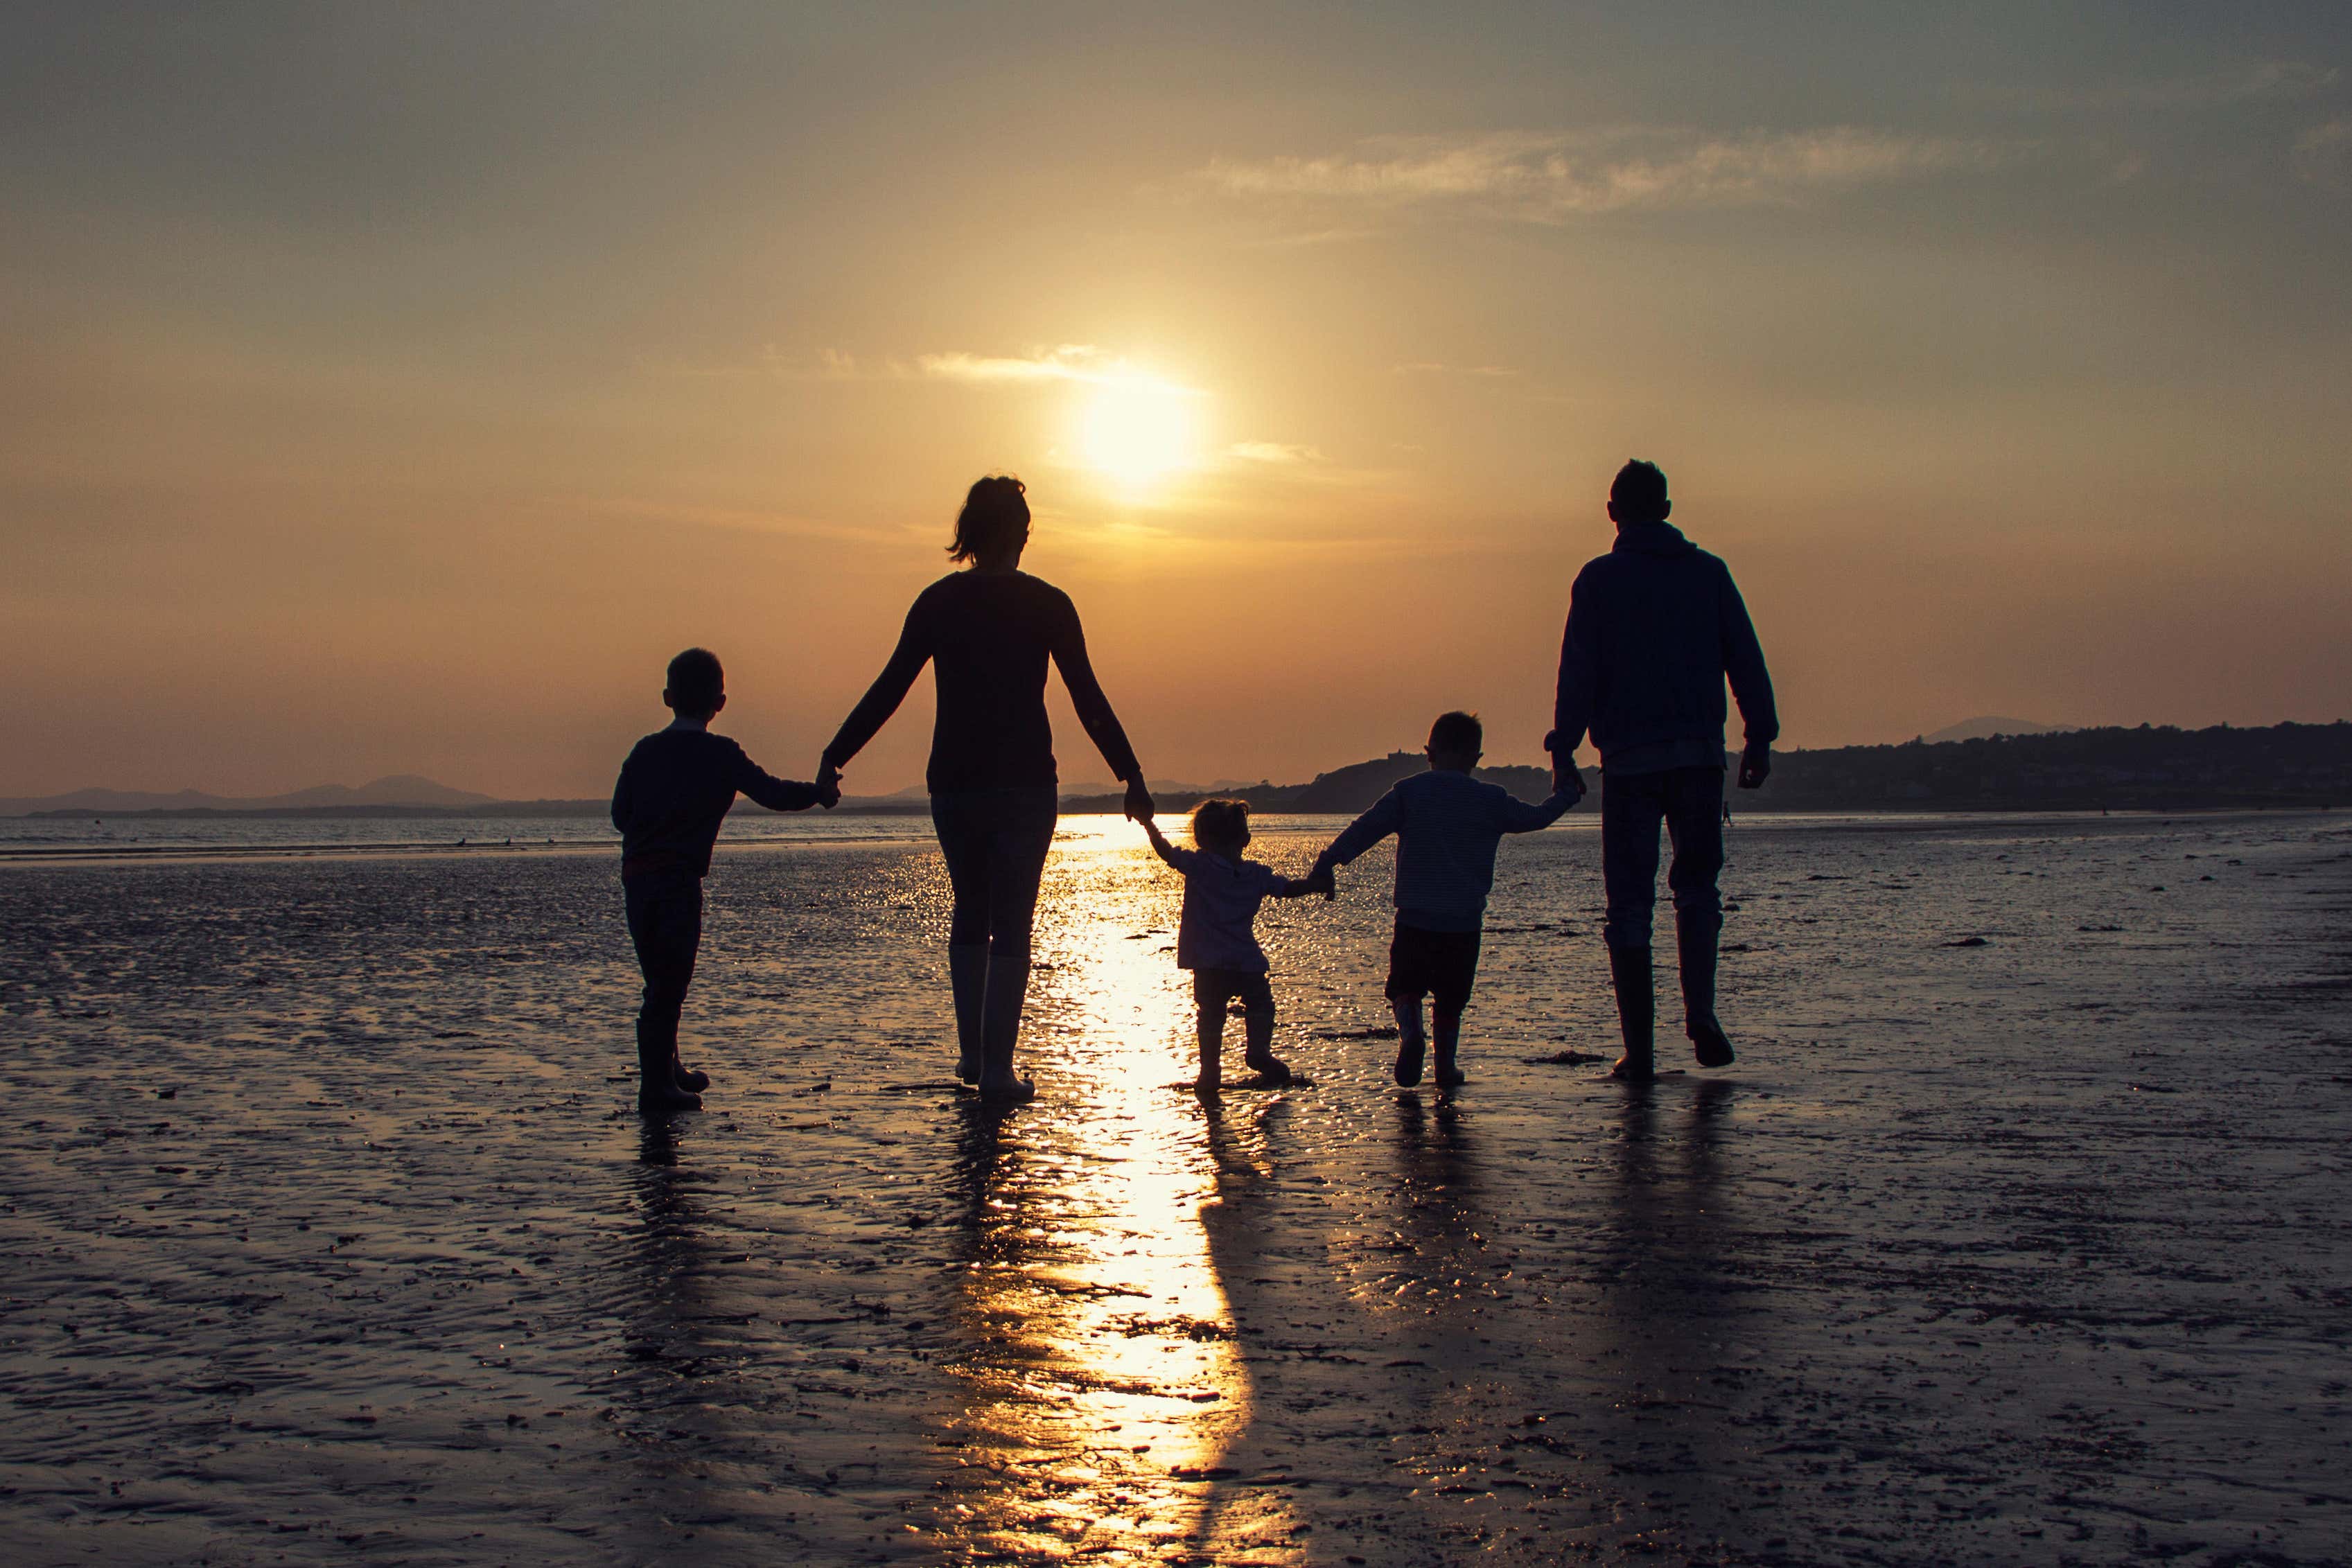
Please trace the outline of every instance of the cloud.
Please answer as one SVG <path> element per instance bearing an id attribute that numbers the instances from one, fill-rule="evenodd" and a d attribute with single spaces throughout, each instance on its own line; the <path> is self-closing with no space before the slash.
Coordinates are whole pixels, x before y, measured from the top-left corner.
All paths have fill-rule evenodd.
<path id="1" fill-rule="evenodd" d="M 1498 132 L 1468 140 L 1382 139 L 1365 143 L 1355 154 L 1212 162 L 1196 177 L 1224 194 L 1240 199 L 1341 202 L 1398 209 L 1443 204 L 1549 225 L 1617 212 L 1790 204 L 1816 194 L 1993 167 L 2018 155 L 2018 145 L 1839 127 L 1798 132 L 1754 132 L 1726 138 L 1672 129 L 1624 129 L 1568 132 Z"/>
<path id="2" fill-rule="evenodd" d="M 1163 392 L 1186 393 L 1190 391 L 1093 345 L 1066 344 L 1049 350 L 1038 350 L 1024 357 L 992 357 L 955 351 L 918 355 L 916 364 L 924 378 L 983 384 L 1066 382 L 1147 389 Z"/>
<path id="3" fill-rule="evenodd" d="M 1473 365 L 1461 365 L 1434 361 L 1399 362 L 1391 367 L 1392 373 L 1410 375 L 1431 375 L 1480 379 L 1501 379 L 1521 377 L 1525 372 L 1510 367 L 1491 364 Z"/>
<path id="4" fill-rule="evenodd" d="M 2297 139 L 2290 153 L 2290 164 L 2297 177 L 2308 183 L 2336 193 L 2352 193 L 2352 120 L 2339 118 L 2310 128 Z"/>
<path id="5" fill-rule="evenodd" d="M 2082 87 L 1989 86 L 1961 89 L 1962 98 L 2011 108 L 2041 111 L 2199 110 L 2245 103 L 2297 99 L 2332 88 L 2341 78 L 2338 69 L 2298 61 L 2263 61 L 2194 77 Z"/>
<path id="6" fill-rule="evenodd" d="M 1319 449 L 1310 445 L 1259 441 L 1245 441 L 1234 444 L 1227 450 L 1227 455 L 1244 462 L 1273 465 L 1289 465 L 1323 462 L 1323 455 Z"/>

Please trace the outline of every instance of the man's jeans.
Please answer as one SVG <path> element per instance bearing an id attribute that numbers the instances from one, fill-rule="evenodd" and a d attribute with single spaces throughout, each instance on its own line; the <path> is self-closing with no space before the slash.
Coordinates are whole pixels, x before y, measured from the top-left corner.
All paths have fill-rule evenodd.
<path id="1" fill-rule="evenodd" d="M 1667 880 L 1679 921 L 1711 940 L 1722 923 L 1717 879 L 1723 863 L 1724 768 L 1701 766 L 1622 776 L 1602 772 L 1601 827 L 1606 913 L 1603 938 L 1611 948 L 1650 948 L 1659 853 L 1659 831 L 1662 821 L 1675 850 Z"/>
<path id="2" fill-rule="evenodd" d="M 675 1052 L 682 1006 L 694 974 L 701 929 L 703 902 L 700 878 L 688 873 L 666 873 L 623 879 L 627 923 L 646 981 L 636 1029 L 641 1068 L 650 1084 L 656 1068 L 665 1073 Z"/>

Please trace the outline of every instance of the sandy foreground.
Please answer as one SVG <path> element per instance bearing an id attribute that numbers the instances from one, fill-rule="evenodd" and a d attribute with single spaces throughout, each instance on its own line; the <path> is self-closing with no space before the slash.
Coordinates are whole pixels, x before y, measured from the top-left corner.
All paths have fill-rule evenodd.
<path id="1" fill-rule="evenodd" d="M 1050 871 L 1028 1049 L 1041 1099 L 1000 1118 L 954 1092 L 943 997 L 944 875 L 921 845 L 741 849 L 721 856 L 687 1051 L 718 1079 L 706 1112 L 648 1132 L 628 1110 L 635 977 L 606 857 L 389 859 L 1 867 L 0 1527 L 10 1563 L 2315 1563 L 2352 1562 L 2352 823 L 2279 816 L 1740 827 L 1733 836 L 1725 1004 L 1742 1061 L 1631 1092 L 1595 1078 L 1614 1044 L 1589 830 L 1507 844 L 1456 1094 L 1387 1082 L 1385 852 L 1352 868 L 1339 902 L 1280 905 L 1264 923 L 1284 1018 L 1276 1047 L 1314 1085 L 1194 1101 L 1186 998 L 1170 950 L 1179 889 L 1126 825 L 1076 819 Z M 1300 871 L 1316 841 L 1276 831 L 1254 852 Z M 1675 1020 L 1669 943 L 1661 946 L 1661 1022 Z"/>

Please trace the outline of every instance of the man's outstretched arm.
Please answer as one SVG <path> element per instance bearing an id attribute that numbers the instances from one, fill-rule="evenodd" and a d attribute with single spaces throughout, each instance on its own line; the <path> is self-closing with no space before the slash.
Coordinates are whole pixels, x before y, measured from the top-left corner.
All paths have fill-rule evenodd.
<path id="1" fill-rule="evenodd" d="M 1720 634 L 1727 679 L 1743 720 L 1744 749 L 1738 784 L 1744 789 L 1757 789 L 1769 774 L 1769 751 L 1780 732 L 1774 694 L 1760 644 L 1740 592 L 1726 569 L 1722 586 Z"/>

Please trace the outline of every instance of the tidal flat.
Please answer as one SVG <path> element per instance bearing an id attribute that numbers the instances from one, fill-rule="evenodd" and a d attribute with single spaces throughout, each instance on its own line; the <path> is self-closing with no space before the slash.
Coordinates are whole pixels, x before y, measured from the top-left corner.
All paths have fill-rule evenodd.
<path id="1" fill-rule="evenodd" d="M 944 977 L 945 874 L 926 841 L 768 843 L 721 849 L 684 1051 L 715 1079 L 705 1111 L 649 1129 L 631 1109 L 635 985 L 614 856 L 574 851 L 1 865 L 0 1532 L 23 1563 L 1502 1563 L 2324 1564 L 2352 1560 L 2352 822 L 2329 815 L 1743 821 L 1730 835 L 1723 1001 L 1740 1061 L 1630 1090 L 1600 1078 L 1615 1048 L 1591 821 L 1575 824 L 1505 845 L 1456 1092 L 1388 1082 L 1386 850 L 1344 873 L 1340 897 L 1268 906 L 1280 1051 L 1311 1084 L 1195 1099 L 1189 995 L 1171 952 L 1181 888 L 1124 821 L 1069 818 L 1048 870 L 1024 1057 L 1040 1098 L 992 1114 L 955 1088 Z M 1270 820 L 1252 853 L 1300 873 L 1334 824 Z M 1660 945 L 1661 1056 L 1681 1061 L 1669 938 Z"/>

